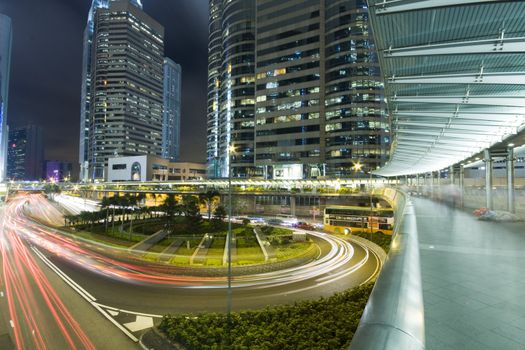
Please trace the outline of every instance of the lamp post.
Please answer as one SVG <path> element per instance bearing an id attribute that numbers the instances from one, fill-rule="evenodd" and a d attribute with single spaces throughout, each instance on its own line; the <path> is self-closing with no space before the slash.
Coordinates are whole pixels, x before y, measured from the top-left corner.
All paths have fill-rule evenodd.
<path id="1" fill-rule="evenodd" d="M 227 325 L 228 323 L 227 341 L 229 346 L 231 343 L 231 335 L 232 321 L 231 317 L 232 301 L 232 258 L 231 254 L 232 236 L 232 226 L 231 222 L 232 216 L 232 188 L 231 184 L 232 176 L 232 159 L 231 155 L 235 152 L 235 148 L 233 145 L 229 145 L 228 150 L 228 222 L 227 245 L 228 274 L 227 281 L 228 279 L 227 286 L 228 284 L 227 293 Z"/>

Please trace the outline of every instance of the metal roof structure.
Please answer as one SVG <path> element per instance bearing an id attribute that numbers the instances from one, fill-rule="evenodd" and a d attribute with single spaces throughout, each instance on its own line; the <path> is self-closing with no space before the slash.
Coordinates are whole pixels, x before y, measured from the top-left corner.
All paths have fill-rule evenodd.
<path id="1" fill-rule="evenodd" d="M 394 138 L 389 162 L 374 174 L 386 176 L 408 175 L 440 170 L 457 163 L 525 129 L 525 1 L 481 0 L 369 0 L 369 8 L 376 46 L 385 83 L 386 96 L 392 119 Z"/>

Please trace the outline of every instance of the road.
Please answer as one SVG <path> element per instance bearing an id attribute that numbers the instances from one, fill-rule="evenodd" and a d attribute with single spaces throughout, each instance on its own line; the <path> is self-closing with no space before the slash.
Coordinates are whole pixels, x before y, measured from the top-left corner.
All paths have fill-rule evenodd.
<path id="1" fill-rule="evenodd" d="M 0 275 L 0 312 L 2 320 L 0 324 L 0 348 L 6 350 L 11 348 L 22 349 L 132 349 L 137 347 L 130 339 L 104 319 L 72 289 L 61 281 L 57 275 L 46 266 L 35 255 L 29 244 L 23 240 L 17 231 L 18 224 L 9 213 L 9 207 L 1 210 L 0 257 L 0 264 L 2 271 Z"/>
<path id="2" fill-rule="evenodd" d="M 123 250 L 79 240 L 29 219 L 27 214 L 35 215 L 51 224 L 61 225 L 62 219 L 54 206 L 50 205 L 42 196 L 34 195 L 13 199 L 6 207 L 6 225 L 10 228 L 6 232 L 13 232 L 8 236 L 21 242 L 28 256 L 35 260 L 35 255 L 49 267 L 53 269 L 74 289 L 95 309 L 133 338 L 137 332 L 150 322 L 147 318 L 170 313 L 215 311 L 226 311 L 227 278 L 223 277 L 208 277 L 177 274 L 177 268 L 142 262 Z M 237 310 L 258 308 L 325 296 L 356 286 L 370 279 L 378 273 L 381 263 L 375 254 L 359 243 L 346 241 L 324 233 L 313 233 L 320 248 L 319 258 L 305 265 L 271 272 L 233 277 L 233 309 Z M 28 251 L 22 240 L 29 241 L 33 251 Z M 85 338 L 79 332 L 77 343 Z M 78 333 L 73 328 L 63 333 Z"/>

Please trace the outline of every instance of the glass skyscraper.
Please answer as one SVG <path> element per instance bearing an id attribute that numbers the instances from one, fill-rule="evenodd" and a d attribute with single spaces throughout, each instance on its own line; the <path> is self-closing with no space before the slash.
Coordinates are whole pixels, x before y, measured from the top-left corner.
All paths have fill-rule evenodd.
<path id="1" fill-rule="evenodd" d="M 233 175 L 289 179 L 362 176 L 387 161 L 390 140 L 389 119 L 385 109 L 383 90 L 372 34 L 369 29 L 367 1 L 327 0 L 251 0 L 241 1 L 211 0 L 210 7 L 209 74 L 208 87 L 208 152 L 209 176 L 223 177 L 227 175 L 227 144 L 235 146 L 233 158 Z"/>
<path id="2" fill-rule="evenodd" d="M 11 19 L 3 14 L 0 14 L 0 182 L 4 181 L 5 177 L 7 156 L 7 143 L 8 139 L 7 122 L 8 99 L 9 91 L 10 69 L 12 38 L 12 28 Z"/>
<path id="3" fill-rule="evenodd" d="M 91 54 L 90 109 L 89 117 L 87 158 L 89 163 L 89 176 L 93 179 L 104 179 L 107 175 L 108 158 L 118 156 L 129 156 L 145 154 L 161 156 L 162 146 L 163 95 L 164 27 L 136 6 L 125 0 L 109 2 L 108 8 L 97 8 L 94 17 L 94 28 Z"/>
<path id="4" fill-rule="evenodd" d="M 39 180 L 43 177 L 44 155 L 42 128 L 35 125 L 27 125 L 29 126 L 18 128 L 12 128 L 9 132 L 8 152 L 7 161 L 7 178 L 15 180 Z"/>
<path id="5" fill-rule="evenodd" d="M 209 176 L 216 177 L 224 177 L 228 175 L 229 163 L 228 146 L 232 145 L 236 150 L 231 156 L 233 177 L 245 177 L 255 175 L 254 159 L 255 73 L 255 0 L 210 0 L 209 74 L 208 79 L 208 122 L 207 126 L 208 138 L 207 156 L 209 165 L 208 170 Z"/>
<path id="6" fill-rule="evenodd" d="M 164 102 L 162 133 L 162 157 L 171 161 L 178 161 L 180 156 L 180 130 L 181 108 L 181 66 L 168 58 L 164 58 Z"/>
<path id="7" fill-rule="evenodd" d="M 81 102 L 80 123 L 79 152 L 80 174 L 80 181 L 87 181 L 88 177 L 88 150 L 90 111 L 91 91 L 91 81 L 92 47 L 94 28 L 94 19 L 97 8 L 108 8 L 109 4 L 111 0 L 93 0 L 90 9 L 86 26 L 84 31 L 83 42 L 82 80 L 81 81 Z M 140 0 L 130 0 L 131 3 L 142 10 L 142 4 Z"/>

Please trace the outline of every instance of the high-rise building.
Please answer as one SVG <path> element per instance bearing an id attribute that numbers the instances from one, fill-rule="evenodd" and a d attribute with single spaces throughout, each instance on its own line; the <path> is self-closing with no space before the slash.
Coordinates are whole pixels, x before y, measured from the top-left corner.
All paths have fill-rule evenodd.
<path id="1" fill-rule="evenodd" d="M 71 179 L 72 168 L 72 164 L 69 162 L 57 160 L 45 160 L 45 179 L 50 180 L 55 182 L 70 181 Z"/>
<path id="2" fill-rule="evenodd" d="M 178 161 L 180 156 L 180 130 L 181 108 L 181 66 L 168 58 L 164 58 L 164 107 L 163 114 L 162 137 L 162 157 L 171 161 Z"/>
<path id="3" fill-rule="evenodd" d="M 390 140 L 389 123 L 374 43 L 368 20 L 368 9 L 365 0 L 297 0 L 279 1 L 271 0 L 241 1 L 211 0 L 210 7 L 209 74 L 208 87 L 208 160 L 210 176 L 227 176 L 227 145 L 232 144 L 236 150 L 232 156 L 233 176 L 263 176 L 267 178 L 288 178 L 349 177 L 362 176 L 387 161 Z M 246 161 L 241 168 L 238 161 Z"/>
<path id="4" fill-rule="evenodd" d="M 43 143 L 42 128 L 35 125 L 29 125 L 21 128 L 11 128 L 9 135 L 7 163 L 7 178 L 15 180 L 40 180 L 43 176 L 44 155 L 43 148 Z"/>
<path id="5" fill-rule="evenodd" d="M 235 150 L 231 156 L 231 165 L 233 176 L 238 177 L 256 176 L 254 162 L 255 66 L 255 0 L 210 0 L 209 64 L 208 85 L 207 127 L 208 137 L 207 155 L 209 177 L 224 177 L 228 175 L 229 163 L 229 145 L 233 146 Z"/>
<path id="6" fill-rule="evenodd" d="M 100 8 L 107 8 L 111 0 L 92 0 L 92 4 L 89 11 L 87 23 L 84 31 L 83 42 L 83 55 L 82 68 L 81 91 L 81 104 L 80 123 L 79 152 L 80 174 L 79 180 L 83 181 L 87 181 L 88 177 L 88 155 L 89 133 L 90 112 L 91 90 L 91 77 L 92 47 L 94 28 L 94 19 L 96 10 Z M 131 3 L 142 9 L 142 5 L 140 0 L 131 0 Z"/>
<path id="7" fill-rule="evenodd" d="M 93 39 L 91 54 L 91 89 L 88 137 L 88 150 L 89 174 L 92 179 L 104 179 L 107 174 L 108 157 L 147 154 L 161 156 L 162 146 L 163 94 L 164 29 L 161 25 L 136 6 L 125 0 L 110 1 L 107 8 L 99 8 L 95 11 Z"/>
<path id="8" fill-rule="evenodd" d="M 4 181 L 6 173 L 7 149 L 8 134 L 7 123 L 8 96 L 9 94 L 10 67 L 12 38 L 12 26 L 10 18 L 0 13 L 0 182 Z"/>

